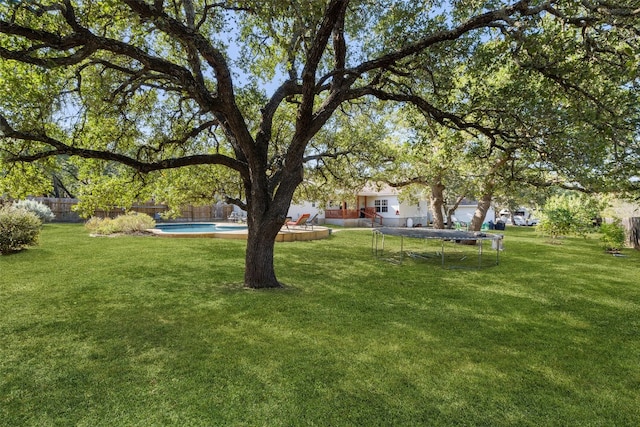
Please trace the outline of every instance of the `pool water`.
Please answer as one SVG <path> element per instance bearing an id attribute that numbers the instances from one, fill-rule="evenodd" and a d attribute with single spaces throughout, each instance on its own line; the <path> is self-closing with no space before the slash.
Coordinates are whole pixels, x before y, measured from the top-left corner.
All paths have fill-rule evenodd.
<path id="1" fill-rule="evenodd" d="M 205 223 L 161 223 L 156 225 L 154 228 L 166 233 L 201 233 L 224 232 L 239 231 L 248 229 L 246 225 L 225 224 Z"/>
<path id="2" fill-rule="evenodd" d="M 193 223 L 158 223 L 153 229 L 149 230 L 156 236 L 168 238 L 211 238 L 232 239 L 239 240 L 248 238 L 248 228 L 246 224 L 226 223 L 195 222 Z M 277 242 L 287 242 L 313 240 L 327 238 L 329 238 L 331 229 L 319 226 L 312 229 L 281 230 L 276 239 Z"/>

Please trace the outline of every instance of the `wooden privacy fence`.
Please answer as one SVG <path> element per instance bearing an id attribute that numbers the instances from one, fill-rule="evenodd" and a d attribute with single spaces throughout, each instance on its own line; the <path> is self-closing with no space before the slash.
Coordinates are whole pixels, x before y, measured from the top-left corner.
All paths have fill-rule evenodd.
<path id="1" fill-rule="evenodd" d="M 635 249 L 640 249 L 640 217 L 631 217 L 622 219 L 622 224 L 625 229 L 625 232 L 627 239 L 626 245 Z"/>
<path id="2" fill-rule="evenodd" d="M 36 197 L 32 199 L 42 203 L 49 207 L 55 216 L 54 221 L 59 222 L 78 222 L 82 221 L 78 214 L 70 209 L 78 202 L 77 199 L 67 198 Z"/>
<path id="3" fill-rule="evenodd" d="M 230 216 L 233 209 L 233 205 L 219 203 L 210 205 L 200 206 L 186 205 L 181 208 L 181 215 L 174 221 L 186 221 L 195 222 L 202 221 L 225 220 Z M 79 222 L 84 221 L 72 208 L 79 200 L 70 198 L 35 197 L 30 199 L 36 200 L 48 206 L 55 215 L 54 221 L 59 222 Z M 158 215 L 169 209 L 168 205 L 149 202 L 135 204 L 128 210 L 147 214 L 158 220 Z M 93 216 L 104 218 L 105 217 L 115 217 L 124 213 L 126 211 L 121 208 L 115 208 L 107 212 L 103 210 L 96 210 Z"/>

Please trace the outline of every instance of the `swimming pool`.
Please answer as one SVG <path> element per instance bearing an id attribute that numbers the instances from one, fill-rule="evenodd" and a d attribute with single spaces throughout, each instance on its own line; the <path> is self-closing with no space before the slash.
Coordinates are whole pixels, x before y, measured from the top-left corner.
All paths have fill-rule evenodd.
<path id="1" fill-rule="evenodd" d="M 190 238 L 202 237 L 209 238 L 238 239 L 247 239 L 248 232 L 248 228 L 246 224 L 225 223 L 215 223 L 195 222 L 193 223 L 157 223 L 155 228 L 148 230 L 159 237 Z M 316 226 L 313 230 L 301 229 L 284 230 L 280 232 L 276 238 L 276 241 L 292 241 L 321 239 L 329 237 L 331 230 L 325 227 Z"/>
<path id="2" fill-rule="evenodd" d="M 155 225 L 155 229 L 168 233 L 201 233 L 224 232 L 228 232 L 247 231 L 247 225 L 235 224 L 197 223 L 160 223 Z"/>

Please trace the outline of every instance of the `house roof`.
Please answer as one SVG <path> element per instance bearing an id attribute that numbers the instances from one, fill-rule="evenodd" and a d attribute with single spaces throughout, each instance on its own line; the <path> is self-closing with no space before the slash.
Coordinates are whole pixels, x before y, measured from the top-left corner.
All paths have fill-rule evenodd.
<path id="1" fill-rule="evenodd" d="M 381 196 L 390 195 L 397 196 L 399 192 L 397 189 L 392 187 L 387 184 L 381 183 L 372 183 L 366 185 L 356 194 L 359 196 Z"/>

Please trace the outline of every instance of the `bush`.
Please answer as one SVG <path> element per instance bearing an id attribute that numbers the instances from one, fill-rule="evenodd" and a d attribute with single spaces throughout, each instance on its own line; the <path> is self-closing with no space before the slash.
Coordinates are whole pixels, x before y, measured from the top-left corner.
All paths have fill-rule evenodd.
<path id="1" fill-rule="evenodd" d="M 51 221 L 56 217 L 48 206 L 44 204 L 34 200 L 22 200 L 14 203 L 13 206 L 19 209 L 23 209 L 33 213 L 43 222 Z"/>
<path id="2" fill-rule="evenodd" d="M 124 215 L 119 216 L 114 220 L 118 226 L 121 232 L 131 234 L 131 233 L 146 232 L 146 230 L 155 227 L 155 222 L 152 217 L 146 214 L 133 212 L 131 212 Z"/>
<path id="3" fill-rule="evenodd" d="M 549 235 L 555 241 L 560 236 L 569 234 L 574 230 L 573 213 L 567 209 L 561 208 L 556 208 L 554 209 L 548 209 L 542 212 L 540 224 L 536 227 L 536 231 L 544 235 Z"/>
<path id="4" fill-rule="evenodd" d="M 91 233 L 101 235 L 107 235 L 114 234 L 119 232 L 113 220 L 109 218 L 105 218 L 91 217 L 85 224 L 85 226 Z"/>
<path id="5" fill-rule="evenodd" d="M 603 223 L 600 227 L 600 231 L 602 234 L 601 240 L 603 244 L 604 249 L 608 251 L 618 251 L 624 247 L 626 237 L 625 234 L 625 230 L 621 223 L 620 219 L 616 218 L 610 223 Z"/>
<path id="6" fill-rule="evenodd" d="M 559 237 L 574 234 L 580 236 L 586 237 L 588 233 L 593 232 L 593 218 L 597 217 L 602 207 L 601 202 L 588 195 L 565 194 L 561 194 L 549 198 L 540 212 L 540 222 L 536 229 L 540 234 L 551 236 L 553 242 Z"/>
<path id="7" fill-rule="evenodd" d="M 24 209 L 18 209 L 12 206 L 5 206 L 0 209 L 0 254 L 6 254 L 20 250 L 28 246 L 32 246 L 37 244 L 42 222 L 37 215 Z"/>
<path id="8" fill-rule="evenodd" d="M 107 235 L 120 233 L 129 234 L 144 233 L 148 229 L 155 227 L 155 222 L 149 215 L 133 212 L 131 212 L 124 215 L 120 215 L 114 219 L 106 218 L 105 219 L 93 217 L 85 223 L 85 227 L 93 233 L 103 235 Z"/>

